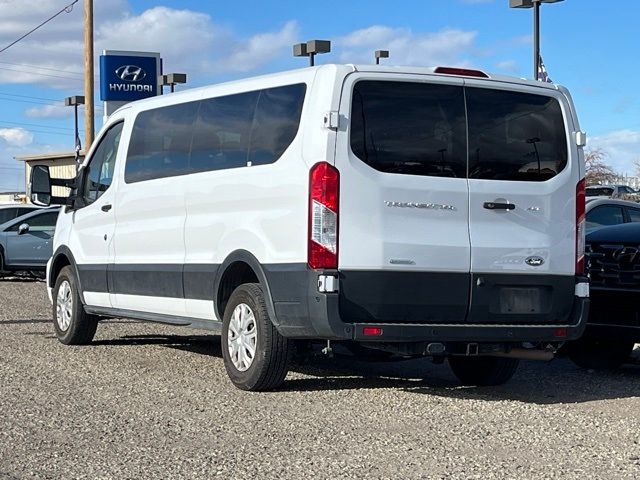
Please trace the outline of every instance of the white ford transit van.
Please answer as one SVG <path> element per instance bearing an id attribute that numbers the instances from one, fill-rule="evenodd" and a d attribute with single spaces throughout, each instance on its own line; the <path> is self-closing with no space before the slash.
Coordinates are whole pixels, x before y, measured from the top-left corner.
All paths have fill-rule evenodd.
<path id="1" fill-rule="evenodd" d="M 583 274 L 584 222 L 584 140 L 569 93 L 563 87 L 459 69 L 339 65 L 325 65 L 180 92 L 128 104 L 110 117 L 87 156 L 56 227 L 54 253 L 47 270 L 56 334 L 65 345 L 91 342 L 100 317 L 121 317 L 220 330 L 225 364 L 232 382 L 244 390 L 263 390 L 277 387 L 286 376 L 294 339 L 347 341 L 361 349 L 375 349 L 407 356 L 428 355 L 448 362 L 463 383 L 500 384 L 512 376 L 519 358 L 549 358 L 560 344 L 581 335 L 588 310 L 588 283 Z M 51 192 L 47 168 L 34 168 L 31 191 L 42 198 Z"/>

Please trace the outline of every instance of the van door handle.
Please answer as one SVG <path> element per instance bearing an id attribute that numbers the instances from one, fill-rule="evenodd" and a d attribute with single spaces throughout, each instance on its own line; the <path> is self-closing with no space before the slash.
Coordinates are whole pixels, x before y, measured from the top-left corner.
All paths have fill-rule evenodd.
<path id="1" fill-rule="evenodd" d="M 485 209 L 494 210 L 514 210 L 516 207 L 516 205 L 511 203 L 493 202 L 484 202 L 483 206 Z"/>
<path id="2" fill-rule="evenodd" d="M 111 210 L 112 206 L 111 204 L 106 204 L 102 206 L 101 209 L 104 212 L 109 212 Z"/>

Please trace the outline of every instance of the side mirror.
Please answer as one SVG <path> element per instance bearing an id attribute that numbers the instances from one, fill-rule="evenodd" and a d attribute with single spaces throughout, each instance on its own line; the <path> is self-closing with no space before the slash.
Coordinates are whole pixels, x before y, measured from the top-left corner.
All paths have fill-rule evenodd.
<path id="1" fill-rule="evenodd" d="M 20 224 L 18 228 L 18 235 L 22 235 L 28 233 L 29 231 L 29 224 L 25 223 L 21 224 Z"/>
<path id="2" fill-rule="evenodd" d="M 35 165 L 31 171 L 30 194 L 31 201 L 35 204 L 47 206 L 51 204 L 51 182 L 49 170 L 49 167 L 44 165 Z"/>

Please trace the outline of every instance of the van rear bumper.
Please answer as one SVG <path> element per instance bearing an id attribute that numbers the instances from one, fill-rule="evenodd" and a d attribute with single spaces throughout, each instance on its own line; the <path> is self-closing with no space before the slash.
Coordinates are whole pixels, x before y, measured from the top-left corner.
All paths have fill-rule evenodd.
<path id="1" fill-rule="evenodd" d="M 318 291 L 318 277 L 323 274 L 340 276 L 339 272 L 325 272 L 309 270 L 305 265 L 304 270 L 291 268 L 281 272 L 266 271 L 275 312 L 275 322 L 279 332 L 289 338 L 312 339 L 351 340 L 366 342 L 500 342 L 510 343 L 531 342 L 562 342 L 579 338 L 584 331 L 589 309 L 589 298 L 574 295 L 570 302 L 570 311 L 561 322 L 529 323 L 522 317 L 518 318 L 521 324 L 500 322 L 492 323 L 490 318 L 481 323 L 468 322 L 463 318 L 458 322 L 415 322 L 409 323 L 376 321 L 364 322 L 341 316 L 340 293 L 322 293 Z M 365 327 L 370 334 L 369 327 L 377 327 L 375 335 L 365 335 Z M 587 282 L 581 278 L 576 278 L 576 283 Z"/>

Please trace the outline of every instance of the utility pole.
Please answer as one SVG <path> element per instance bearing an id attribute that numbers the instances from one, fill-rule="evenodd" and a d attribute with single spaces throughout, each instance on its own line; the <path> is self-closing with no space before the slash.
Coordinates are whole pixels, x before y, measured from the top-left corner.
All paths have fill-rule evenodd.
<path id="1" fill-rule="evenodd" d="M 94 137 L 94 56 L 93 33 L 93 0 L 85 0 L 84 5 L 84 76 L 84 95 L 86 100 L 85 107 L 85 152 L 88 152 L 92 144 Z"/>

